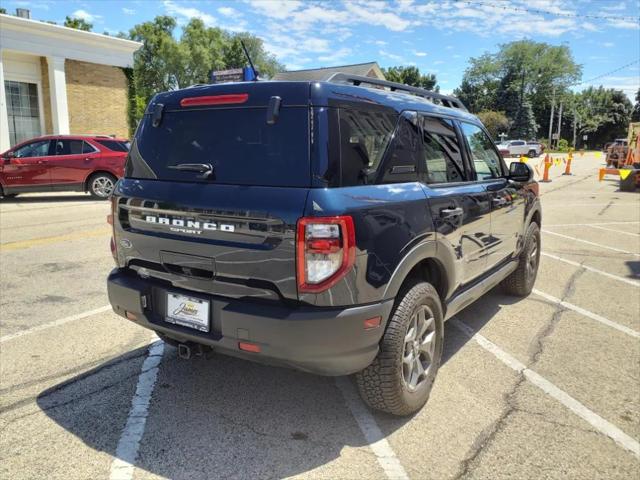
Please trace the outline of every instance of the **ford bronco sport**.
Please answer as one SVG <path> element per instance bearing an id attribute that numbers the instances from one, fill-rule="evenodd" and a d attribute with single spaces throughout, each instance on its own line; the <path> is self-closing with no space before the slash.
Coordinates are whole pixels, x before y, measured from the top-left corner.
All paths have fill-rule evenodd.
<path id="1" fill-rule="evenodd" d="M 112 197 L 112 252 L 118 265 L 108 277 L 108 294 L 115 313 L 155 331 L 184 357 L 203 348 L 259 362 L 288 366 L 322 375 L 355 374 L 360 393 L 370 407 L 402 416 L 419 410 L 427 400 L 442 357 L 444 322 L 498 284 L 514 295 L 525 296 L 531 292 L 539 263 L 541 210 L 530 166 L 515 162 L 508 169 L 481 123 L 457 99 L 416 88 L 369 78 L 337 74 L 328 82 L 258 82 L 197 86 L 154 96 L 135 134 L 123 179 L 119 181 Z"/>

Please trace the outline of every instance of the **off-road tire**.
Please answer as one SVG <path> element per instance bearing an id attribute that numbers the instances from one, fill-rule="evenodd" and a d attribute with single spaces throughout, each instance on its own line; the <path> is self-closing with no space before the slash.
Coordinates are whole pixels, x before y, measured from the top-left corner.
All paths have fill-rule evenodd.
<path id="1" fill-rule="evenodd" d="M 87 182 L 87 188 L 92 197 L 96 199 L 103 200 L 107 200 L 115 187 L 117 181 L 116 177 L 108 173 L 96 173 L 91 176 Z M 108 195 L 104 195 L 103 192 L 106 190 L 99 190 L 100 187 L 95 184 L 101 181 L 107 184 L 110 182 L 110 191 Z"/>
<path id="2" fill-rule="evenodd" d="M 530 150 L 528 153 L 528 157 L 530 158 L 534 158 L 534 157 L 538 156 L 536 150 Z"/>
<path id="3" fill-rule="evenodd" d="M 528 227 L 525 235 L 524 246 L 520 254 L 518 266 L 502 283 L 502 287 L 507 294 L 523 297 L 528 296 L 532 291 L 537 275 L 540 257 L 540 228 L 535 222 L 531 222 Z M 530 262 L 533 258 L 536 264 L 532 267 Z M 535 254 L 533 251 L 535 247 Z"/>
<path id="4" fill-rule="evenodd" d="M 380 351 L 370 366 L 356 374 L 356 381 L 360 395 L 366 404 L 371 408 L 399 416 L 409 415 L 421 409 L 428 400 L 442 357 L 444 328 L 443 323 L 443 312 L 439 295 L 433 286 L 425 282 L 419 282 L 411 285 L 399 294 L 399 300 L 396 304 L 380 344 Z M 403 357 L 405 349 L 405 339 L 414 314 L 423 305 L 427 307 L 434 319 L 435 331 L 435 341 L 433 359 L 423 380 L 414 391 L 410 390 L 403 377 Z"/>

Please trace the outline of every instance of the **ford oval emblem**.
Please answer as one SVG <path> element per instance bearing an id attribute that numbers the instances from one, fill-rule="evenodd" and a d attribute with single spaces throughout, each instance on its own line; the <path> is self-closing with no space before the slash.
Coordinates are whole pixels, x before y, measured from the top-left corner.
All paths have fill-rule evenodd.
<path id="1" fill-rule="evenodd" d="M 121 239 L 119 243 L 122 247 L 128 249 L 132 248 L 132 243 L 130 240 L 126 239 Z"/>

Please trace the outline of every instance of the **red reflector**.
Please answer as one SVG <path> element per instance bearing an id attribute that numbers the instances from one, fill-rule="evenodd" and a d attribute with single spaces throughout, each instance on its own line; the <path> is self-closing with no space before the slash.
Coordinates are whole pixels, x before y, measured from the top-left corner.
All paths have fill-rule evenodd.
<path id="1" fill-rule="evenodd" d="M 310 253 L 319 253 L 323 254 L 334 253 L 339 251 L 341 247 L 340 239 L 312 239 L 307 242 L 307 248 Z"/>
<path id="2" fill-rule="evenodd" d="M 113 214 L 108 214 L 107 217 L 107 222 L 109 225 L 113 225 Z"/>
<path id="3" fill-rule="evenodd" d="M 239 349 L 245 351 L 255 353 L 260 353 L 261 349 L 259 345 L 247 342 L 239 342 L 238 345 Z"/>
<path id="4" fill-rule="evenodd" d="M 249 99 L 249 95 L 245 93 L 241 94 L 230 94 L 210 96 L 192 97 L 183 98 L 179 103 L 182 107 L 229 104 L 239 104 L 244 103 Z"/>
<path id="5" fill-rule="evenodd" d="M 379 316 L 377 317 L 371 318 L 364 321 L 364 329 L 366 330 L 376 328 L 380 326 L 381 322 L 381 317 Z"/>
<path id="6" fill-rule="evenodd" d="M 133 321 L 137 320 L 137 316 L 134 314 L 130 312 L 126 311 L 125 314 L 126 318 Z"/>

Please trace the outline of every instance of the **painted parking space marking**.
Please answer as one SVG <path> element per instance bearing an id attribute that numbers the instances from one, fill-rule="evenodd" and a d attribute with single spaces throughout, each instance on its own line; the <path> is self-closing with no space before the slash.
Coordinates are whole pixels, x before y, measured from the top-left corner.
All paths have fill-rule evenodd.
<path id="1" fill-rule="evenodd" d="M 408 480 L 409 478 L 395 453 L 382 433 L 374 418 L 357 394 L 353 385 L 347 377 L 336 377 L 335 381 L 338 387 L 341 391 L 347 405 L 375 456 L 379 464 L 384 471 L 387 477 L 391 480 Z"/>
<path id="2" fill-rule="evenodd" d="M 3 343 L 7 341 L 40 331 L 65 324 L 74 321 L 82 319 L 108 311 L 112 310 L 111 305 L 106 305 L 98 308 L 73 315 L 56 320 L 10 334 L 0 337 L 0 343 Z"/>
<path id="3" fill-rule="evenodd" d="M 618 281 L 640 288 L 640 282 L 635 280 L 616 275 L 594 268 L 572 260 L 568 259 L 552 254 L 542 251 L 541 255 L 575 266 L 583 269 L 612 279 Z"/>
<path id="4" fill-rule="evenodd" d="M 640 332 L 637 331 L 613 321 L 575 305 L 553 296 L 534 288 L 532 291 L 534 294 L 544 298 L 554 304 L 576 312 L 582 315 L 628 335 L 635 338 L 640 338 Z"/>
<path id="5" fill-rule="evenodd" d="M 548 234 L 560 237 L 574 241 L 583 243 L 591 245 L 596 247 L 618 252 L 621 253 L 633 255 L 640 258 L 640 254 L 617 248 L 606 245 L 596 243 L 570 236 L 558 233 L 543 229 L 542 232 Z"/>
<path id="6" fill-rule="evenodd" d="M 528 381 L 559 402 L 575 414 L 587 422 L 594 428 L 614 441 L 619 445 L 633 454 L 636 458 L 640 458 L 640 443 L 613 424 L 597 414 L 551 382 L 527 367 L 509 353 L 502 349 L 482 335 L 473 331 L 473 329 L 454 317 L 449 320 L 453 325 L 484 349 L 492 354 L 500 361 L 513 370 L 524 375 Z"/>
<path id="7" fill-rule="evenodd" d="M 585 223 L 581 224 L 566 224 L 550 225 L 546 225 L 546 227 L 555 227 L 559 228 L 566 227 L 576 227 L 576 226 L 592 228 L 624 235 L 632 236 L 636 237 L 640 237 L 640 233 L 630 232 L 612 228 L 597 224 L 590 224 Z"/>
<path id="8" fill-rule="evenodd" d="M 163 340 L 158 340 L 150 345 L 147 356 L 143 362 L 137 383 L 135 392 L 125 426 L 120 437 L 116 450 L 115 457 L 111 465 L 109 480 L 132 480 L 140 444 L 144 432 L 149 411 L 150 400 L 154 389 L 163 355 L 165 346 Z"/>
<path id="9" fill-rule="evenodd" d="M 606 225 L 621 225 L 640 224 L 640 221 L 616 221 L 612 222 L 608 222 L 588 223 L 574 223 L 552 224 L 545 224 L 546 227 L 556 227 L 577 226 L 590 226 L 599 225 L 597 226 Z"/>
<path id="10" fill-rule="evenodd" d="M 0 244 L 0 252 L 20 250 L 34 247 L 81 239 L 97 237 L 110 234 L 111 233 L 111 229 L 107 227 L 99 227 L 101 228 L 54 236 L 17 241 L 4 243 Z"/>

